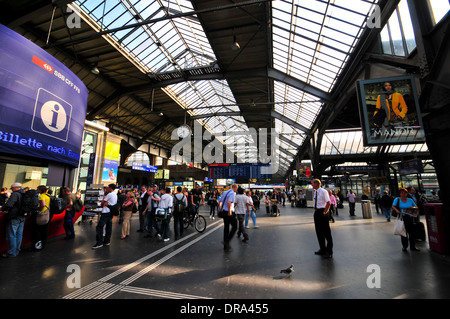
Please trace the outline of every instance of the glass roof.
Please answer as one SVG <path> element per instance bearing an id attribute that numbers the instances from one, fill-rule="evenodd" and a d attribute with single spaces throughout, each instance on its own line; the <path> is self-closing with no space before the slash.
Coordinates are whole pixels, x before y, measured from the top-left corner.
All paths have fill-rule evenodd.
<path id="1" fill-rule="evenodd" d="M 321 147 L 320 156 L 333 155 L 363 154 L 374 154 L 378 151 L 376 146 L 366 147 L 363 144 L 363 137 L 362 130 L 339 130 L 341 131 L 326 132 L 323 137 Z M 385 152 L 390 154 L 395 153 L 418 152 L 426 152 L 429 150 L 425 142 L 420 144 L 392 145 L 387 146 Z"/>
<path id="2" fill-rule="evenodd" d="M 104 37 L 118 44 L 125 50 L 124 55 L 138 65 L 142 72 L 151 75 L 209 66 L 217 60 L 196 15 L 169 19 L 111 33 Z M 151 1 L 147 0 L 119 1 L 78 0 L 74 2 L 87 14 L 95 30 L 108 30 L 125 26 L 149 19 L 156 19 L 194 11 L 190 1 Z M 226 80 L 210 80 L 186 82 L 168 86 L 162 89 L 192 116 L 208 115 L 212 113 L 222 112 L 236 112 L 240 111 Z M 242 116 L 230 116 L 210 116 L 198 120 L 206 129 L 217 136 L 223 133 L 249 131 Z M 247 134 L 236 137 L 238 157 L 245 150 L 251 149 L 247 153 L 248 161 L 253 162 L 257 161 L 256 153 L 252 146 L 253 140 Z M 218 138 L 221 142 L 226 143 L 229 138 Z M 245 143 L 251 146 L 244 149 Z"/>
<path id="3" fill-rule="evenodd" d="M 331 91 L 338 77 L 355 47 L 366 24 L 367 18 L 373 11 L 377 0 L 361 0 L 357 1 L 339 0 L 328 1 L 320 0 L 280 0 L 272 2 L 274 54 L 273 60 L 275 68 L 327 92 Z"/>
<path id="4" fill-rule="evenodd" d="M 273 60 L 274 68 L 327 93 L 332 91 L 338 78 L 354 50 L 366 25 L 367 18 L 373 11 L 379 0 L 272 0 Z M 170 16 L 171 18 L 144 25 L 110 33 L 103 37 L 112 43 L 145 74 L 152 75 L 211 66 L 216 58 L 197 16 L 193 14 L 181 17 L 179 13 L 194 12 L 191 2 L 186 0 L 104 0 L 78 0 L 69 6 L 86 13 L 83 17 L 97 31 L 113 29 L 150 19 L 153 20 Z M 166 93 L 209 131 L 217 136 L 226 132 L 245 132 L 249 130 L 243 117 L 238 115 L 222 115 L 231 112 L 239 113 L 240 109 L 226 80 L 206 80 L 185 82 L 168 86 L 163 89 Z M 282 138 L 280 142 L 280 175 L 286 172 L 306 137 L 305 132 L 300 128 L 311 129 L 324 104 L 316 97 L 283 83 L 274 81 L 274 111 L 284 116 L 275 120 L 275 128 Z M 330 154 L 334 152 L 373 152 L 373 148 L 363 148 L 361 133 L 348 133 L 327 133 L 322 144 L 322 154 Z M 249 133 L 238 136 L 238 153 L 247 154 L 247 161 L 256 162 L 257 152 Z M 294 121 L 298 126 L 287 124 L 283 117 Z M 222 143 L 227 143 L 227 138 L 221 138 Z"/>

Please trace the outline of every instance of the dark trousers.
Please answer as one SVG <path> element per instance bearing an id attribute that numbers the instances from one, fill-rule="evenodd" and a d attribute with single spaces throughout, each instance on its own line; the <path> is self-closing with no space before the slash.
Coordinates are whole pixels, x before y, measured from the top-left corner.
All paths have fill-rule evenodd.
<path id="1" fill-rule="evenodd" d="M 71 211 L 66 211 L 64 218 L 63 226 L 65 230 L 66 234 L 66 237 L 71 238 L 72 238 L 75 236 L 73 220 L 75 216 L 75 211 L 73 210 L 69 210 Z"/>
<path id="2" fill-rule="evenodd" d="M 48 235 L 49 223 L 42 225 L 38 225 L 35 220 L 33 220 L 31 226 L 31 234 L 32 248 L 34 249 L 43 249 L 46 243 Z M 36 244 L 40 241 L 41 243 L 40 248 Z"/>
<path id="3" fill-rule="evenodd" d="M 349 212 L 350 216 L 355 216 L 355 202 L 349 202 Z"/>
<path id="4" fill-rule="evenodd" d="M 110 241 L 112 230 L 112 221 L 113 217 L 111 213 L 101 213 L 101 215 L 96 228 L 96 239 L 98 244 L 109 243 Z M 104 231 L 104 226 L 105 228 L 105 235 L 103 235 Z"/>
<path id="5" fill-rule="evenodd" d="M 329 219 L 328 215 L 323 215 L 324 209 L 316 209 L 314 215 L 314 221 L 316 233 L 320 249 L 322 253 L 328 252 L 326 253 L 332 254 L 333 250 L 333 242 L 329 223 Z"/>
<path id="6" fill-rule="evenodd" d="M 177 214 L 173 214 L 174 220 L 174 225 L 175 239 L 177 239 L 181 236 L 183 235 L 184 230 L 183 213 L 175 213 Z"/>
<path id="7" fill-rule="evenodd" d="M 237 230 L 237 221 L 235 213 L 231 213 L 233 214 L 230 217 L 228 214 L 223 218 L 224 222 L 224 232 L 223 236 L 224 244 L 224 248 L 229 248 L 229 243 L 232 238 Z M 231 231 L 230 228 L 230 224 L 231 226 Z"/>
<path id="8" fill-rule="evenodd" d="M 244 238 L 244 240 L 248 240 L 250 238 L 245 230 L 244 224 L 245 220 L 245 214 L 236 214 L 236 215 L 238 222 L 238 235 L 239 237 L 241 233 L 242 234 Z"/>
<path id="9" fill-rule="evenodd" d="M 404 223 L 407 235 L 409 235 L 407 237 L 401 236 L 401 242 L 404 249 L 408 248 L 408 241 L 411 249 L 415 249 L 416 233 L 416 231 L 413 223 L 414 219 L 413 217 L 408 215 L 404 215 L 403 218 Z"/>
<path id="10" fill-rule="evenodd" d="M 145 209 L 145 207 L 141 206 L 139 206 L 139 230 L 142 231 L 144 230 L 145 218 L 143 214 L 142 214 Z"/>

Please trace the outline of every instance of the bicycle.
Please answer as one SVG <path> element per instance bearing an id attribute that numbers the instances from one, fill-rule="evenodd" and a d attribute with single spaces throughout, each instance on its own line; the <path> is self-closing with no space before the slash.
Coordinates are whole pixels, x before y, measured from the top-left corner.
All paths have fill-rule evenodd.
<path id="1" fill-rule="evenodd" d="M 193 215 L 188 211 L 185 212 L 183 218 L 184 229 L 186 229 L 191 225 L 200 233 L 204 232 L 206 229 L 207 223 L 206 225 L 206 220 L 201 214 L 200 216 L 197 209 L 195 213 Z"/>

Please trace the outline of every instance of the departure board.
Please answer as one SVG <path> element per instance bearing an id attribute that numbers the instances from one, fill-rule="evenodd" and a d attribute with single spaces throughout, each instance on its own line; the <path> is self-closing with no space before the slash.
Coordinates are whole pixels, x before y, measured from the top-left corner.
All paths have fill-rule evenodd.
<path id="1" fill-rule="evenodd" d="M 225 163 L 223 164 L 209 164 L 208 167 L 208 175 L 210 179 L 231 179 L 229 178 L 238 179 L 264 179 L 271 178 L 273 174 L 268 174 L 270 171 L 270 164 L 246 163 L 233 163 L 229 164 Z"/>

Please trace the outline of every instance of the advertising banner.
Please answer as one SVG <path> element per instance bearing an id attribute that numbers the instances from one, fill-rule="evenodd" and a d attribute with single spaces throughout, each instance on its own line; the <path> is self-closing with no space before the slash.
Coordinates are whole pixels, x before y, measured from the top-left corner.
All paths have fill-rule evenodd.
<path id="1" fill-rule="evenodd" d="M 364 146 L 370 146 L 398 144 L 408 144 L 421 143 L 425 142 L 425 137 L 414 79 L 412 76 L 403 76 L 399 77 L 394 77 L 357 81 L 357 90 L 359 107 L 363 133 Z"/>
<path id="2" fill-rule="evenodd" d="M 88 92 L 86 87 L 76 75 L 54 57 L 24 37 L 0 24 L 0 152 L 19 154 L 52 160 L 78 166 L 84 127 L 87 105 Z"/>
<path id="3" fill-rule="evenodd" d="M 104 162 L 102 176 L 102 180 L 107 182 L 114 183 L 117 181 L 117 177 L 119 162 L 120 148 L 120 144 L 109 142 L 111 141 L 106 141 L 105 150 Z"/>

